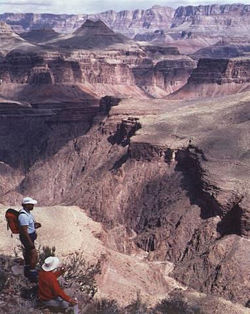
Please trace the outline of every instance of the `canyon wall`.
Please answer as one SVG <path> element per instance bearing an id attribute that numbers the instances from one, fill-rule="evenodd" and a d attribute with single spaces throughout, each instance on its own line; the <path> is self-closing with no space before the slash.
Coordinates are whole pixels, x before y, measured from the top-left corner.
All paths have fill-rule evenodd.
<path id="1" fill-rule="evenodd" d="M 200 59 L 196 68 L 192 72 L 186 85 L 181 88 L 175 93 L 168 97 L 172 99 L 192 98 L 205 97 L 209 95 L 214 97 L 219 95 L 232 94 L 249 90 L 250 88 L 250 61 L 249 57 L 238 57 L 240 58 L 220 59 Z"/>
<path id="2" fill-rule="evenodd" d="M 40 92 L 39 84 L 43 86 L 47 84 L 51 89 L 51 94 L 56 85 L 65 84 L 81 84 L 87 88 L 89 93 L 98 97 L 104 96 L 108 93 L 115 96 L 122 96 L 137 95 L 137 97 L 150 97 L 151 95 L 156 97 L 165 96 L 183 86 L 186 82 L 196 64 L 191 58 L 174 54 L 169 50 L 169 56 L 163 53 L 160 58 L 153 57 L 158 51 L 157 47 L 153 52 L 138 48 L 134 53 L 128 50 L 104 52 L 97 53 L 80 50 L 69 53 L 49 52 L 34 50 L 29 51 L 13 50 L 0 60 L 1 65 L 0 70 L 0 79 L 2 80 L 1 91 L 2 96 L 18 100 L 25 100 L 32 99 L 37 102 L 38 95 L 42 96 Z M 20 87 L 14 88 L 17 84 Z M 177 51 L 173 49 L 173 53 Z"/>
<path id="3" fill-rule="evenodd" d="M 249 20 L 249 5 L 237 4 L 225 5 L 207 5 L 179 7 L 175 10 L 169 7 L 155 6 L 150 9 L 144 10 L 137 10 L 116 12 L 112 10 L 96 14 L 63 15 L 43 14 L 23 14 L 5 13 L 0 15 L 0 20 L 12 25 L 13 29 L 18 32 L 28 31 L 32 29 L 51 28 L 58 32 L 65 32 L 69 33 L 80 27 L 86 19 L 90 19 L 95 20 L 100 19 L 115 31 L 120 32 L 131 37 L 139 33 L 158 30 L 170 30 L 170 33 L 175 32 L 197 33 L 201 32 L 211 37 L 221 35 L 237 36 L 241 37 L 245 35 L 248 36 Z"/>
<path id="4" fill-rule="evenodd" d="M 23 14 L 5 13 L 0 15 L 0 20 L 4 21 L 13 27 L 13 29 L 19 33 L 33 29 L 48 28 L 53 28 L 56 32 L 69 33 L 80 27 L 87 19 L 96 20 L 100 19 L 111 28 L 115 31 L 122 33 L 128 36 L 133 37 L 136 33 L 141 32 L 146 29 L 154 29 L 170 27 L 172 18 L 174 13 L 174 9 L 167 7 L 154 6 L 153 8 L 145 10 L 139 10 L 139 9 L 131 11 L 128 10 L 124 11 L 116 12 L 112 10 L 96 14 L 89 14 L 69 15 L 63 14 L 59 15 L 51 14 Z"/>

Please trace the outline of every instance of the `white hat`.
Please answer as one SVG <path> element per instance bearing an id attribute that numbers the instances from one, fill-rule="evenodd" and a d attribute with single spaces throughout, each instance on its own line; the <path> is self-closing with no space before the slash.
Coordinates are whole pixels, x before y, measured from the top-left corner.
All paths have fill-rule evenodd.
<path id="1" fill-rule="evenodd" d="M 27 197 L 23 198 L 22 204 L 24 205 L 25 204 L 33 204 L 33 205 L 37 204 L 37 201 L 36 200 L 31 198 L 32 197 Z"/>
<path id="2" fill-rule="evenodd" d="M 46 257 L 44 264 L 42 265 L 42 269 L 45 271 L 51 271 L 55 269 L 59 266 L 60 262 L 58 258 L 56 257 L 51 256 L 47 258 Z"/>

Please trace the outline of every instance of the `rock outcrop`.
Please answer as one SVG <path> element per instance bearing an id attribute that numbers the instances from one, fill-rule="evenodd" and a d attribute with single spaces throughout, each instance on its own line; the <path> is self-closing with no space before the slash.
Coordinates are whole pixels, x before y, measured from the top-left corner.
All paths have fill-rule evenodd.
<path id="1" fill-rule="evenodd" d="M 56 32 L 52 29 L 44 28 L 46 29 L 33 29 L 27 32 L 21 33 L 20 36 L 21 37 L 26 40 L 33 43 L 41 43 L 49 41 L 58 37 L 59 37 L 59 33 Z"/>
<path id="2" fill-rule="evenodd" d="M 0 53 L 4 54 L 12 49 L 13 49 L 19 46 L 19 47 L 24 46 L 31 46 L 31 44 L 30 44 L 23 39 L 12 30 L 10 26 L 3 22 L 0 22 L 0 40 L 1 44 L 0 49 Z"/>
<path id="3" fill-rule="evenodd" d="M 193 54 L 193 57 L 197 59 L 204 58 L 214 58 L 218 59 L 225 58 L 225 59 L 238 57 L 245 56 L 249 56 L 250 50 L 250 42 L 239 42 L 231 40 L 231 42 L 229 41 L 220 41 L 214 45 L 206 47 L 197 51 Z"/>
<path id="4" fill-rule="evenodd" d="M 186 85 L 184 86 L 174 94 L 169 97 L 173 99 L 184 98 L 194 98 L 220 95 L 233 94 L 239 92 L 250 90 L 250 61 L 249 57 L 238 57 L 240 58 L 220 59 L 200 59 L 196 68 L 192 72 Z"/>
<path id="5" fill-rule="evenodd" d="M 208 5 L 192 6 L 180 7 L 176 9 L 174 17 L 172 23 L 171 28 L 178 28 L 195 29 L 195 32 L 209 33 L 213 28 L 218 32 L 215 34 L 209 34 L 209 36 L 218 36 L 219 34 L 224 35 L 230 35 L 231 32 L 235 33 L 230 36 L 237 36 L 242 37 L 248 32 L 248 28 L 250 9 L 249 5 L 239 4 L 229 4 L 221 5 L 216 4 L 212 5 Z"/>

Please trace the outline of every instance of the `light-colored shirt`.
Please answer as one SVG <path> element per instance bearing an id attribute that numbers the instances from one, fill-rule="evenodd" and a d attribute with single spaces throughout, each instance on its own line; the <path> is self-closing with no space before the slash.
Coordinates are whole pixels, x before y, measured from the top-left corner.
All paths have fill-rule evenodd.
<path id="1" fill-rule="evenodd" d="M 31 213 L 23 209 L 21 209 L 19 213 L 18 219 L 20 226 L 28 226 L 27 232 L 30 234 L 34 232 L 35 232 L 35 222 L 34 218 Z"/>

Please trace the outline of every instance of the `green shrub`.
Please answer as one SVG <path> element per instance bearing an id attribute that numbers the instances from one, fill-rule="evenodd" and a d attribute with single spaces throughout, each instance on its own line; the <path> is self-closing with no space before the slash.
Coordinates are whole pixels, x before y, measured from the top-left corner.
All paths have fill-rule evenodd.
<path id="1" fill-rule="evenodd" d="M 96 294 L 97 290 L 97 286 L 95 278 L 96 275 L 101 273 L 101 262 L 99 261 L 95 264 L 91 264 L 86 261 L 82 253 L 75 252 L 75 253 L 71 255 L 66 259 L 65 263 L 66 271 L 64 275 L 66 288 L 70 288 L 74 285 L 77 289 L 87 295 L 91 298 Z"/>
<path id="2" fill-rule="evenodd" d="M 171 300 L 166 299 L 164 300 L 162 300 L 160 304 L 157 305 L 154 309 L 154 311 L 158 313 L 177 314 L 201 314 L 200 310 L 198 308 L 194 307 L 192 307 L 185 302 L 185 301 L 177 299 L 169 299 Z"/>
<path id="3" fill-rule="evenodd" d="M 0 290 L 1 292 L 4 288 L 7 281 L 7 274 L 5 272 L 1 271 L 0 272 Z"/>
<path id="4" fill-rule="evenodd" d="M 38 263 L 40 267 L 42 266 L 46 258 L 50 256 L 55 256 L 56 247 L 55 249 L 54 245 L 51 249 L 49 246 L 39 246 L 38 251 Z"/>
<path id="5" fill-rule="evenodd" d="M 128 314 L 146 314 L 147 312 L 147 306 L 146 304 L 142 302 L 140 292 L 137 292 L 137 296 L 136 300 L 126 307 L 125 306 L 124 312 Z"/>
<path id="6" fill-rule="evenodd" d="M 88 314 L 120 314 L 124 313 L 124 312 L 120 310 L 116 301 L 115 300 L 101 299 L 100 300 L 96 300 L 86 306 L 83 313 Z"/>

